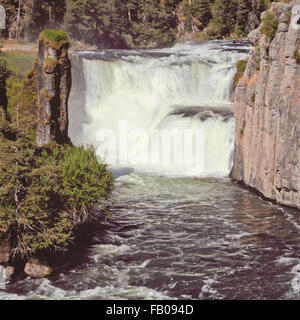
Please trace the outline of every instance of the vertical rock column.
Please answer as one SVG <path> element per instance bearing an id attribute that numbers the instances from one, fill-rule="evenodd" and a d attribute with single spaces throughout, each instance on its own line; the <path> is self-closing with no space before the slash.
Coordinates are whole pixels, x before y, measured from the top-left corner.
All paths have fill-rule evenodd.
<path id="1" fill-rule="evenodd" d="M 39 40 L 38 67 L 38 114 L 37 137 L 37 144 L 41 147 L 52 141 L 62 144 L 71 143 L 68 134 L 68 102 L 71 86 L 71 63 L 68 56 L 69 42 L 67 35 L 63 31 L 55 30 L 44 30 L 41 34 Z"/>

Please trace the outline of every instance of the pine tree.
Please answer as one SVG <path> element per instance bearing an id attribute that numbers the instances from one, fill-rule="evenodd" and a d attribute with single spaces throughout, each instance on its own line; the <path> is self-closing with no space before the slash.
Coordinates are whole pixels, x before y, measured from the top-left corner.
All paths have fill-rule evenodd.
<path id="1" fill-rule="evenodd" d="M 192 30 L 192 13 L 190 4 L 190 0 L 183 0 L 183 8 L 185 19 L 185 29 L 187 32 L 191 32 Z"/>
<path id="2" fill-rule="evenodd" d="M 213 16 L 213 22 L 219 30 L 220 34 L 222 35 L 226 35 L 233 31 L 236 24 L 236 14 L 238 5 L 237 0 L 216 0 L 215 2 Z"/>
<path id="3" fill-rule="evenodd" d="M 128 12 L 125 1 L 119 0 L 66 0 L 66 10 L 64 22 L 65 28 L 73 38 L 84 41 L 88 43 L 96 44 L 101 47 L 119 47 L 124 48 L 125 44 L 122 37 L 124 33 L 128 31 L 129 27 L 128 22 Z"/>
<path id="4" fill-rule="evenodd" d="M 202 23 L 203 27 L 207 26 L 207 25 L 212 17 L 211 12 L 210 4 L 210 0 L 193 0 L 191 4 L 191 10 L 192 16 L 196 18 Z"/>
<path id="5" fill-rule="evenodd" d="M 237 30 L 240 32 L 245 32 L 245 28 L 248 20 L 248 16 L 251 10 L 252 10 L 251 1 L 249 0 L 239 0 L 238 6 L 237 17 Z"/>

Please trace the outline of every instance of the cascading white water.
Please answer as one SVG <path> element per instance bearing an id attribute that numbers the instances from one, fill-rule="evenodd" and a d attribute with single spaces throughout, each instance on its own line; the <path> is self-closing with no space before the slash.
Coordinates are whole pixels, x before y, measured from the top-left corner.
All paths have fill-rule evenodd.
<path id="1" fill-rule="evenodd" d="M 4 289 L 6 284 L 6 274 L 5 269 L 4 267 L 0 265 L 0 289 Z"/>
<path id="2" fill-rule="evenodd" d="M 177 45 L 171 49 L 136 51 L 122 51 L 110 50 L 93 53 L 82 53 L 84 73 L 86 84 L 86 97 L 85 110 L 89 122 L 83 125 L 83 134 L 73 142 L 95 145 L 98 155 L 110 164 L 154 172 L 170 174 L 206 176 L 227 176 L 230 170 L 234 136 L 234 119 L 228 113 L 232 107 L 230 100 L 230 92 L 233 78 L 236 71 L 234 63 L 247 55 L 248 44 L 239 44 L 236 49 L 231 42 L 210 42 L 199 44 L 188 43 Z M 175 130 L 181 139 L 171 138 L 169 151 L 157 137 L 159 129 L 168 134 Z M 115 134 L 115 138 L 105 142 L 103 136 L 107 132 Z M 184 114 L 184 109 L 194 107 L 192 114 Z M 189 149 L 188 157 L 184 152 Z"/>

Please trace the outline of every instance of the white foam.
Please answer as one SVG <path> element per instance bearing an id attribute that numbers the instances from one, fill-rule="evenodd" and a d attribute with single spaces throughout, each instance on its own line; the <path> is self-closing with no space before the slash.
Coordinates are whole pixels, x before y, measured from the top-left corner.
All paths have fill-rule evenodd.
<path id="1" fill-rule="evenodd" d="M 277 265 L 293 265 L 291 264 L 295 265 L 295 263 L 300 263 L 300 259 L 296 258 L 285 257 L 281 257 L 277 259 L 276 262 Z"/>
<path id="2" fill-rule="evenodd" d="M 300 264 L 296 264 L 292 269 L 291 273 L 295 275 L 291 282 L 292 290 L 293 288 L 294 293 L 300 293 Z"/>
<path id="3" fill-rule="evenodd" d="M 130 250 L 130 249 L 131 248 L 126 245 L 117 246 L 115 245 L 105 244 L 107 245 L 97 245 L 93 247 L 92 251 L 92 255 L 93 259 L 97 262 L 99 262 L 103 259 L 110 258 L 120 255 Z"/>
<path id="4" fill-rule="evenodd" d="M 201 291 L 199 295 L 199 298 L 202 300 L 209 298 L 212 299 L 224 299 L 224 296 L 219 293 L 218 292 L 214 287 L 213 289 L 213 284 L 217 283 L 216 282 L 215 280 L 211 279 L 206 279 L 205 281 L 204 279 L 204 284 L 201 289 Z"/>
<path id="5" fill-rule="evenodd" d="M 166 175 L 191 176 L 213 176 L 222 177 L 228 175 L 232 166 L 232 161 L 231 157 L 234 146 L 234 120 L 224 122 L 221 117 L 216 117 L 203 121 L 195 117 L 168 116 L 175 106 L 212 106 L 229 105 L 231 86 L 236 69 L 235 62 L 247 54 L 223 50 L 224 46 L 217 42 L 198 45 L 188 43 L 176 45 L 173 49 L 150 50 L 146 52 L 167 52 L 172 54 L 162 57 L 139 54 L 125 55 L 119 50 L 119 60 L 112 61 L 83 59 L 84 73 L 87 89 L 85 110 L 88 116 L 88 123 L 83 125 L 83 134 L 75 143 L 91 144 L 95 145 L 99 155 L 110 164 L 110 159 L 105 157 L 100 147 L 102 142 L 96 141 L 97 133 L 102 129 L 112 130 L 118 138 L 120 130 L 120 121 L 126 121 L 128 133 L 138 129 L 143 129 L 151 138 L 155 129 L 178 129 L 182 132 L 187 129 L 199 130 L 205 133 L 205 145 L 202 151 L 205 156 L 205 167 L 189 163 L 190 159 L 186 159 L 181 165 L 167 164 L 153 165 L 150 161 L 146 163 L 142 160 L 132 165 L 127 157 L 129 146 L 109 144 L 110 154 L 117 157 L 117 161 L 123 166 L 128 166 L 146 172 L 156 172 Z M 148 142 L 143 142 L 145 149 L 149 148 Z M 72 126 L 72 117 L 77 114 L 71 113 L 70 126 Z M 163 155 L 168 150 L 162 150 Z"/>
<path id="6" fill-rule="evenodd" d="M 80 299 L 96 299 L 100 300 L 104 299 L 115 300 L 141 300 L 139 299 L 146 300 L 171 300 L 172 298 L 168 296 L 164 293 L 159 292 L 155 290 L 144 287 L 140 287 L 130 286 L 120 287 L 108 286 L 106 287 L 97 287 L 94 289 L 83 291 L 79 294 Z"/>
<path id="7" fill-rule="evenodd" d="M 159 292 L 155 290 L 144 287 L 137 287 L 128 285 L 112 286 L 114 285 L 99 287 L 99 286 L 92 289 L 84 290 L 78 292 L 74 290 L 68 290 L 66 291 L 52 285 L 50 280 L 46 279 L 36 281 L 37 288 L 31 292 L 28 295 L 24 296 L 12 294 L 2 294 L 0 291 L 0 300 L 129 300 L 138 300 L 136 299 L 145 300 L 171 300 L 172 298 L 168 296 L 163 292 Z"/>

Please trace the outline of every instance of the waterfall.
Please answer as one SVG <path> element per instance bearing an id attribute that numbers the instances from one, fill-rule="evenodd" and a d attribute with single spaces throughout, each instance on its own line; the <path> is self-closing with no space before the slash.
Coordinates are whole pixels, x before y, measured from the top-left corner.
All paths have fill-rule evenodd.
<path id="1" fill-rule="evenodd" d="M 231 168 L 234 139 L 234 123 L 230 98 L 232 83 L 236 70 L 236 62 L 247 55 L 250 48 L 248 43 L 244 42 L 235 43 L 227 41 L 212 41 L 201 43 L 183 43 L 167 49 L 134 51 L 122 50 L 105 50 L 97 52 L 81 52 L 86 90 L 85 95 L 85 106 L 86 120 L 80 127 L 72 128 L 72 123 L 78 123 L 79 114 L 70 110 L 70 124 L 75 136 L 71 137 L 76 144 L 93 144 L 99 156 L 114 167 L 129 167 L 138 170 L 168 174 L 200 176 L 227 176 Z"/>

